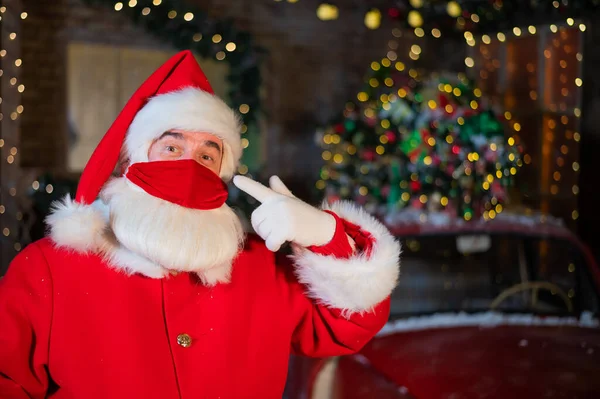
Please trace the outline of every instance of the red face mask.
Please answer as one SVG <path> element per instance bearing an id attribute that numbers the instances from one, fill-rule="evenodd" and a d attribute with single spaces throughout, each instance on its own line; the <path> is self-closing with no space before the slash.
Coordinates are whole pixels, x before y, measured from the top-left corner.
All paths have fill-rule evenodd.
<path id="1" fill-rule="evenodd" d="M 128 180 L 141 188 L 150 195 L 187 208 L 205 210 L 220 208 L 226 201 L 228 196 L 227 185 L 213 171 L 193 160 L 179 160 L 177 161 L 157 161 L 132 164 L 128 169 L 126 176 Z"/>

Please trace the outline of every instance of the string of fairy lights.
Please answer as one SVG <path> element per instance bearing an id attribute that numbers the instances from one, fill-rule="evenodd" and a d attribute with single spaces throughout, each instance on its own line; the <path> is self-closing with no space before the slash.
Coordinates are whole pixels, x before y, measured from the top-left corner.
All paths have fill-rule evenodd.
<path id="1" fill-rule="evenodd" d="M 25 85 L 18 81 L 19 71 L 23 64 L 22 59 L 13 57 L 11 51 L 3 47 L 0 51 L 1 62 L 0 77 L 3 81 L 3 86 L 7 81 L 9 89 L 14 90 L 13 101 L 6 101 L 0 96 L 0 105 L 3 109 L 0 113 L 0 122 L 5 118 L 5 107 L 12 103 L 16 99 L 17 105 L 15 109 L 11 109 L 8 116 L 12 122 L 16 122 L 24 111 L 24 106 L 21 104 L 22 94 L 25 90 Z M 12 223 L 7 223 L 5 218 L 13 216 L 6 213 L 9 207 L 5 204 L 0 204 L 0 213 L 5 221 L 3 224 L 2 233 L 4 237 L 13 238 L 17 241 L 13 245 L 14 251 L 19 251 L 22 247 L 22 243 L 18 241 L 17 233 L 9 227 Z M 7 165 L 11 167 L 16 167 L 16 158 L 19 151 L 15 144 L 8 149 L 8 154 L 5 159 Z M 7 192 L 13 200 L 17 195 L 17 188 L 14 186 L 15 182 L 11 180 L 6 188 L 6 182 L 2 181 L 2 191 Z M 6 6 L 0 6 L 0 24 L 4 24 L 6 19 L 13 17 Z M 14 142 L 13 138 L 8 138 L 2 137 L 0 140 L 0 149 L 5 150 L 9 142 Z M 9 32 L 7 38 L 11 45 L 17 40 L 17 32 Z M 23 218 L 23 214 L 17 211 L 13 218 L 19 223 Z M 28 15 L 26 11 L 19 14 L 20 19 L 25 20 Z M 6 30 L 2 26 L 2 34 Z"/>
<path id="2" fill-rule="evenodd" d="M 553 62 L 557 64 L 559 88 L 556 98 L 541 95 L 540 91 L 552 91 L 551 85 L 557 80 L 548 80 L 539 84 L 539 71 L 545 67 L 537 65 L 537 60 L 532 60 L 524 66 L 527 73 L 527 82 L 529 86 L 529 100 L 540 106 L 544 113 L 542 132 L 542 146 L 541 157 L 538 161 L 541 166 L 541 191 L 555 197 L 560 194 L 559 182 L 564 181 L 567 173 L 564 169 L 567 164 L 565 160 L 569 153 L 578 154 L 578 144 L 581 138 L 580 132 L 581 110 L 580 106 L 583 83 L 581 75 L 583 56 L 579 43 L 570 43 L 579 32 L 585 32 L 587 28 L 584 22 L 577 23 L 573 18 L 568 18 L 562 26 L 554 24 L 544 27 L 537 27 L 530 25 L 526 27 L 514 27 L 510 32 L 499 32 L 494 35 L 481 35 L 477 38 L 468 31 L 464 35 L 467 45 L 474 48 L 479 44 L 479 57 L 472 51 L 465 59 L 465 66 L 474 73 L 479 67 L 479 81 L 485 83 L 491 73 L 500 70 L 500 62 L 497 56 L 493 58 L 489 48 L 494 42 L 505 46 L 510 40 L 545 35 L 538 40 L 540 46 L 545 45 L 542 62 L 547 63 Z M 577 179 L 580 169 L 579 159 L 572 154 L 570 164 L 573 173 L 570 191 L 565 197 L 572 198 L 580 193 Z M 513 131 L 515 139 L 520 140 L 523 127 L 518 117 L 506 110 L 505 117 Z M 558 140 L 557 131 L 562 126 L 566 143 L 559 146 L 553 144 Z M 579 217 L 576 199 L 572 204 L 571 219 L 576 221 Z M 532 164 L 532 156 L 526 152 L 523 159 L 526 165 Z M 542 202 L 543 211 L 548 211 L 549 204 Z M 475 58 L 480 58 L 481 65 L 477 65 Z M 555 170 L 551 171 L 551 164 L 555 165 Z M 577 66 L 569 69 L 573 65 Z"/>
<path id="3" fill-rule="evenodd" d="M 536 25 L 541 25 L 541 19 L 548 17 L 555 19 L 558 15 L 569 14 L 579 17 L 584 16 L 587 12 L 598 9 L 600 2 L 596 0 L 554 0 L 546 2 L 531 1 L 489 0 L 398 0 L 390 2 L 390 7 L 383 7 L 366 4 L 362 7 L 364 15 L 364 25 L 370 29 L 377 29 L 381 26 L 384 15 L 406 27 L 421 31 L 427 26 L 433 37 L 440 38 L 443 30 L 449 33 L 485 29 L 489 31 L 504 31 L 508 22 L 515 17 L 529 20 L 537 19 Z M 329 0 L 318 4 L 315 11 L 317 18 L 323 21 L 333 21 L 338 19 L 341 13 L 354 11 L 356 5 L 339 4 L 349 9 L 340 11 L 337 0 Z M 298 3 L 300 0 L 273 0 L 278 3 Z"/>

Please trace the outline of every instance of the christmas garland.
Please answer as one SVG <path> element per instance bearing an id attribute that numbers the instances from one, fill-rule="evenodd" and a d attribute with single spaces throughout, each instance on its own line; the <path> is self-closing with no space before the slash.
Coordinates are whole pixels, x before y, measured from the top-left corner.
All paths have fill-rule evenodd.
<path id="1" fill-rule="evenodd" d="M 131 20 L 162 40 L 173 45 L 178 50 L 188 49 L 205 58 L 210 58 L 229 63 L 230 68 L 228 78 L 231 90 L 228 94 L 230 106 L 240 111 L 244 122 L 247 126 L 255 122 L 261 107 L 259 92 L 261 81 L 259 66 L 259 54 L 262 50 L 254 45 L 250 34 L 236 29 L 231 21 L 215 21 L 202 11 L 189 6 L 178 0 L 83 0 L 88 3 L 104 5 L 128 16 Z"/>

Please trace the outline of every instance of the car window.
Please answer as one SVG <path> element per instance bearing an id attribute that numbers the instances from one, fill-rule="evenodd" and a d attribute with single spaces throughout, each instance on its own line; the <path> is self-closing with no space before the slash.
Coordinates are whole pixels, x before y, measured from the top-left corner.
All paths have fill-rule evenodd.
<path id="1" fill-rule="evenodd" d="M 479 253 L 461 253 L 457 248 L 456 236 L 448 235 L 413 237 L 401 237 L 403 248 L 400 283 L 392 296 L 392 317 L 445 312 L 474 312 L 490 310 L 493 306 L 497 311 L 557 315 L 575 315 L 587 310 L 596 313 L 598 309 L 598 295 L 582 253 L 568 240 L 510 235 L 491 235 L 489 249 Z"/>

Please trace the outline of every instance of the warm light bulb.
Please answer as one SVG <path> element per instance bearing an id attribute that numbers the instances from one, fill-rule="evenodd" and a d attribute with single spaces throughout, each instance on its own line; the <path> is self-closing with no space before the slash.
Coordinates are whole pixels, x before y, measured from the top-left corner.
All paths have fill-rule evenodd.
<path id="1" fill-rule="evenodd" d="M 411 10 L 408 14 L 408 16 L 407 20 L 409 25 L 414 28 L 422 26 L 423 22 L 423 18 L 419 12 L 415 10 Z"/>
<path id="2" fill-rule="evenodd" d="M 317 16 L 320 20 L 324 21 L 328 21 L 335 20 L 339 17 L 339 11 L 337 6 L 327 3 L 323 3 L 318 6 L 317 11 Z"/>
<path id="3" fill-rule="evenodd" d="M 365 14 L 364 21 L 365 26 L 370 29 L 375 29 L 380 28 L 382 15 L 379 9 L 372 9 Z"/>
<path id="4" fill-rule="evenodd" d="M 456 18 L 460 16 L 462 12 L 462 10 L 459 4 L 455 1 L 451 1 L 447 3 L 447 12 L 451 17 Z"/>

